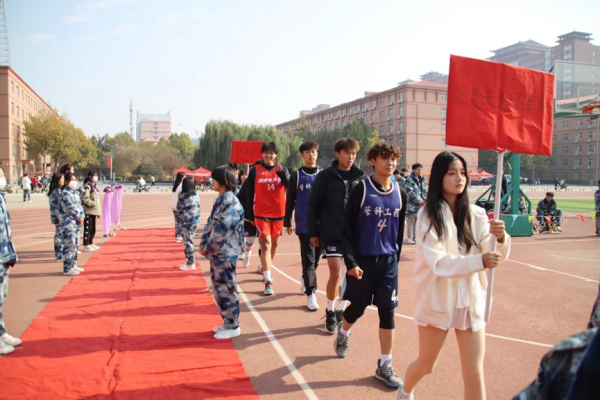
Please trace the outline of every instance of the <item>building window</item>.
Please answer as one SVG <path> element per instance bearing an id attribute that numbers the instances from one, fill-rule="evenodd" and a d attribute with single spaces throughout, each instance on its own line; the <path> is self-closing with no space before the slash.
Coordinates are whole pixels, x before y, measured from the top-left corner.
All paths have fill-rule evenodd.
<path id="1" fill-rule="evenodd" d="M 575 180 L 581 180 L 582 176 L 581 172 L 575 172 L 574 177 Z"/>
<path id="2" fill-rule="evenodd" d="M 580 127 L 584 126 L 583 125 L 583 121 L 581 120 L 577 120 L 577 125 L 575 126 Z"/>
<path id="3" fill-rule="evenodd" d="M 371 116 L 371 123 L 374 123 L 375 121 L 375 113 L 372 113 Z"/>
<path id="4" fill-rule="evenodd" d="M 11 124 L 11 133 L 12 137 L 15 137 L 15 125 L 13 124 Z"/>
<path id="5" fill-rule="evenodd" d="M 569 126 L 569 121 L 563 121 L 563 128 L 568 128 Z"/>
<path id="6" fill-rule="evenodd" d="M 596 151 L 596 146 L 594 145 L 590 145 L 589 148 L 589 153 L 595 153 Z"/>
<path id="7" fill-rule="evenodd" d="M 577 147 L 576 145 L 575 154 L 579 154 L 583 152 L 582 148 L 584 147 L 580 145 L 578 145 Z"/>
<path id="8" fill-rule="evenodd" d="M 405 137 L 400 137 L 399 141 L 399 145 L 400 147 L 404 147 L 405 145 Z"/>
<path id="9" fill-rule="evenodd" d="M 14 114 L 14 104 L 15 103 L 11 102 L 11 108 L 10 106 L 11 110 L 11 114 Z"/>
<path id="10" fill-rule="evenodd" d="M 553 134 L 553 140 L 554 142 L 557 141 L 557 135 L 555 134 Z"/>
<path id="11" fill-rule="evenodd" d="M 593 180 L 591 181 L 595 180 L 595 173 L 593 172 L 589 172 L 588 175 L 588 179 Z"/>
<path id="12" fill-rule="evenodd" d="M 590 158 L 589 160 L 588 158 L 588 166 L 592 167 L 595 166 L 595 160 L 594 158 Z"/>
<path id="13" fill-rule="evenodd" d="M 557 125 L 555 121 L 553 124 L 553 128 L 556 129 L 557 127 Z"/>
<path id="14" fill-rule="evenodd" d="M 14 83 L 15 82 L 11 81 L 11 93 L 14 94 Z"/>
<path id="15" fill-rule="evenodd" d="M 590 120 L 590 126 L 595 126 L 596 122 L 596 120 Z"/>
<path id="16" fill-rule="evenodd" d="M 582 160 L 583 159 L 579 158 L 577 159 L 576 160 L 576 166 L 579 167 L 583 165 Z"/>
<path id="17" fill-rule="evenodd" d="M 442 123 L 441 126 L 441 132 L 444 133 L 446 132 L 446 123 Z"/>
<path id="18" fill-rule="evenodd" d="M 576 140 L 582 140 L 582 132 L 577 132 L 576 135 Z"/>
<path id="19" fill-rule="evenodd" d="M 16 111 L 16 116 L 19 117 L 20 117 L 20 110 L 18 105 L 17 104 Z"/>
<path id="20" fill-rule="evenodd" d="M 404 107 L 402 106 L 400 107 L 399 108 L 399 116 L 404 116 Z"/>
<path id="21" fill-rule="evenodd" d="M 402 93 L 399 93 L 399 97 L 398 101 L 400 102 L 404 102 L 404 92 L 400 92 Z"/>
<path id="22" fill-rule="evenodd" d="M 389 101 L 388 105 L 393 105 L 394 103 L 394 95 L 390 95 L 389 97 Z"/>
<path id="23" fill-rule="evenodd" d="M 445 148 L 446 147 L 447 147 L 446 143 L 446 139 L 444 138 L 442 138 L 441 141 L 441 147 Z"/>
<path id="24" fill-rule="evenodd" d="M 389 112 L 388 114 L 389 118 L 393 118 L 394 116 L 394 110 L 392 107 L 390 110 L 389 108 Z"/>
<path id="25" fill-rule="evenodd" d="M 19 87 L 19 85 L 18 87 L 17 85 L 16 90 L 17 93 L 16 94 L 18 98 L 20 94 Z"/>
<path id="26" fill-rule="evenodd" d="M 589 135 L 589 139 L 595 139 L 596 137 L 596 133 L 594 132 L 590 132 Z"/>
<path id="27" fill-rule="evenodd" d="M 380 120 L 384 120 L 385 118 L 385 111 L 380 111 L 380 117 L 379 115 Z"/>
<path id="28" fill-rule="evenodd" d="M 355 113 L 359 113 L 360 111 L 360 105 L 356 105 L 355 109 Z"/>
<path id="29" fill-rule="evenodd" d="M 383 106 L 385 104 L 385 100 L 384 98 L 380 98 L 380 106 Z"/>
<path id="30" fill-rule="evenodd" d="M 388 131 L 390 134 L 394 133 L 394 124 L 389 124 Z"/>
<path id="31" fill-rule="evenodd" d="M 371 109 L 373 109 L 373 111 L 376 107 L 376 100 L 372 100 L 371 105 Z"/>
<path id="32" fill-rule="evenodd" d="M 441 117 L 445 119 L 446 118 L 446 114 L 447 110 L 446 108 L 442 108 Z"/>
<path id="33" fill-rule="evenodd" d="M 562 149 L 562 154 L 568 154 L 569 152 L 569 147 L 567 146 L 563 146 Z"/>
<path id="34" fill-rule="evenodd" d="M 562 166 L 564 167 L 568 167 L 568 159 L 562 159 Z"/>
<path id="35" fill-rule="evenodd" d="M 563 141 L 567 141 L 569 140 L 568 138 L 568 134 L 566 133 L 562 135 L 562 139 Z"/>
<path id="36" fill-rule="evenodd" d="M 441 101 L 443 102 L 447 102 L 447 94 L 445 93 L 444 92 L 441 96 Z"/>
<path id="37" fill-rule="evenodd" d="M 404 132 L 404 122 L 400 122 L 399 125 L 399 132 Z"/>

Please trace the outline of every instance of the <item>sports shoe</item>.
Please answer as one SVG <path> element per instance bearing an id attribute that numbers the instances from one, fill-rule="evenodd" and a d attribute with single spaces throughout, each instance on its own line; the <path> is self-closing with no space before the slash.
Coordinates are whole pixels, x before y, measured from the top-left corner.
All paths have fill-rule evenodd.
<path id="1" fill-rule="evenodd" d="M 319 306 L 316 295 L 314 293 L 310 295 L 309 295 L 307 299 L 307 308 L 311 311 L 315 311 L 319 309 Z"/>
<path id="2" fill-rule="evenodd" d="M 15 349 L 14 347 L 1 341 L 0 342 L 0 355 L 5 355 L 10 353 L 14 351 Z"/>
<path id="3" fill-rule="evenodd" d="M 196 269 L 195 265 L 193 265 L 183 264 L 179 266 L 180 270 L 196 270 Z"/>
<path id="4" fill-rule="evenodd" d="M 13 337 L 7 333 L 4 334 L 0 336 L 1 341 L 10 346 L 17 346 L 21 344 L 22 343 L 22 339 Z"/>
<path id="5" fill-rule="evenodd" d="M 261 275 L 262 275 L 263 271 L 262 273 L 262 263 L 260 260 L 259 263 L 257 267 L 257 273 Z"/>
<path id="6" fill-rule="evenodd" d="M 408 244 L 416 244 L 415 240 L 411 239 L 407 239 L 406 242 Z"/>
<path id="7" fill-rule="evenodd" d="M 183 241 L 183 238 L 181 237 L 177 237 L 176 239 L 176 243 L 177 242 L 179 243 Z"/>
<path id="8" fill-rule="evenodd" d="M 81 254 L 81 251 L 77 250 L 77 254 Z"/>
<path id="9" fill-rule="evenodd" d="M 408 394 L 404 394 L 402 390 L 400 390 L 398 391 L 397 400 L 414 400 L 415 398 L 413 393 Z"/>
<path id="10" fill-rule="evenodd" d="M 79 272 L 83 272 L 85 271 L 84 268 L 78 267 L 80 266 L 75 265 L 74 268 L 75 270 Z"/>
<path id="11" fill-rule="evenodd" d="M 31 201 L 33 200 L 29 200 L 29 203 L 33 202 Z"/>
<path id="12" fill-rule="evenodd" d="M 80 272 L 74 267 L 68 271 L 63 273 L 64 276 L 75 276 L 80 274 Z"/>
<path id="13" fill-rule="evenodd" d="M 56 256 L 55 261 L 60 262 L 64 261 L 63 260 L 63 258 L 61 257 L 57 257 Z"/>
<path id="14" fill-rule="evenodd" d="M 305 284 L 304 282 L 303 275 L 300 275 L 299 282 L 300 280 L 300 293 L 303 294 L 305 293 Z"/>
<path id="15" fill-rule="evenodd" d="M 387 360 L 381 367 L 378 359 L 377 364 L 377 368 L 375 374 L 375 378 L 380 380 L 384 382 L 387 386 L 396 388 L 402 386 L 404 382 L 400 378 L 396 376 L 395 371 L 391 363 L 391 360 Z"/>
<path id="16" fill-rule="evenodd" d="M 272 287 L 272 282 L 270 281 L 265 281 L 265 288 L 264 293 L 266 296 L 270 296 L 274 294 L 274 291 Z"/>
<path id="17" fill-rule="evenodd" d="M 246 250 L 242 259 L 242 263 L 243 267 L 249 267 L 250 263 L 250 259 L 252 251 L 253 250 Z"/>
<path id="18" fill-rule="evenodd" d="M 217 333 L 222 331 L 225 330 L 225 325 L 219 325 L 221 326 L 214 327 L 213 330 L 214 333 Z"/>
<path id="19" fill-rule="evenodd" d="M 88 246 L 85 246 L 83 251 L 88 252 L 93 252 L 97 250 L 91 245 L 86 245 Z"/>
<path id="20" fill-rule="evenodd" d="M 336 311 L 335 312 L 335 316 L 337 325 L 343 321 L 343 310 L 338 310 Z"/>
<path id="21" fill-rule="evenodd" d="M 227 339 L 237 337 L 241 335 L 241 330 L 239 327 L 235 329 L 224 329 L 216 333 L 215 332 L 214 338 L 217 339 Z"/>
<path id="22" fill-rule="evenodd" d="M 338 326 L 338 333 L 334 342 L 334 349 L 339 358 L 345 358 L 348 354 L 349 336 L 346 336 L 339 332 L 340 327 L 341 328 L 342 324 L 341 322 Z"/>
<path id="23" fill-rule="evenodd" d="M 562 228 L 559 226 L 557 226 L 557 230 L 560 232 L 562 232 Z"/>
<path id="24" fill-rule="evenodd" d="M 326 317 L 325 328 L 326 330 L 331 333 L 335 333 L 337 331 L 337 327 L 339 323 L 336 320 L 336 313 L 337 312 L 333 311 L 326 310 L 326 312 L 325 319 Z"/>
<path id="25" fill-rule="evenodd" d="M 100 249 L 97 245 L 93 244 L 90 245 L 96 250 L 99 250 Z"/>

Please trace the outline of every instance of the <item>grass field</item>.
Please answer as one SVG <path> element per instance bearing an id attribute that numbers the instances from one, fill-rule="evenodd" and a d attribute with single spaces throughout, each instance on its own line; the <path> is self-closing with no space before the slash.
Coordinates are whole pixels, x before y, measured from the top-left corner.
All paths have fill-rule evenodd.
<path id="1" fill-rule="evenodd" d="M 559 210 L 560 208 L 563 213 L 590 213 L 595 211 L 595 204 L 593 199 L 561 199 L 557 201 Z M 534 208 L 538 204 L 532 204 Z"/>

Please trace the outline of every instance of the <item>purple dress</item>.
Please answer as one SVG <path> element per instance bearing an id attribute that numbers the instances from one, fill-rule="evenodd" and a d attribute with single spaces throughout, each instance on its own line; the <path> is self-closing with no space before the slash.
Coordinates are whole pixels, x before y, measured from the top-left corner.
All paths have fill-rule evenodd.
<path id="1" fill-rule="evenodd" d="M 123 185 L 119 184 L 114 187 L 114 195 L 112 200 L 111 213 L 112 215 L 111 220 L 116 226 L 120 226 L 120 217 L 122 205 Z"/>
<path id="2" fill-rule="evenodd" d="M 112 211 L 112 205 L 114 193 L 114 189 L 108 185 L 104 190 L 105 193 L 103 203 L 103 214 L 102 218 L 103 226 L 103 231 L 104 235 L 108 235 L 110 233 L 112 218 L 111 219 L 112 214 L 111 209 Z"/>

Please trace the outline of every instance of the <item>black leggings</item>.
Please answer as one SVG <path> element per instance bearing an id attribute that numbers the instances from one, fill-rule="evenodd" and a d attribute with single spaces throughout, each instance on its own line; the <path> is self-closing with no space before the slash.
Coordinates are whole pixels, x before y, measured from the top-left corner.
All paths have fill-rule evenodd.
<path id="1" fill-rule="evenodd" d="M 85 215 L 84 222 L 84 238 L 83 245 L 85 246 L 93 244 L 94 237 L 96 233 L 96 220 L 97 216 L 93 215 Z"/>

